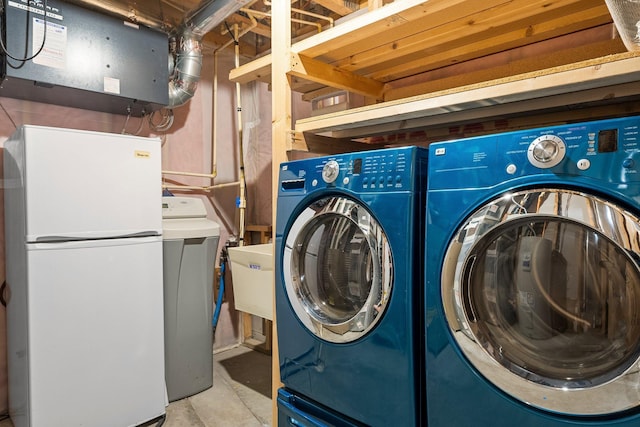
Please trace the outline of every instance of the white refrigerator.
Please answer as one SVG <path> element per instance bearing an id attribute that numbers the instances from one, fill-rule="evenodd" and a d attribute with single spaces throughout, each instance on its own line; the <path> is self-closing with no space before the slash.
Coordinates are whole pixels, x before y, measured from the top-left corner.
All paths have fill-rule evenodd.
<path id="1" fill-rule="evenodd" d="M 4 143 L 7 333 L 10 414 L 15 427 L 134 426 L 162 416 L 165 412 L 162 239 L 161 180 L 161 147 L 159 139 L 35 126 L 22 126 Z"/>

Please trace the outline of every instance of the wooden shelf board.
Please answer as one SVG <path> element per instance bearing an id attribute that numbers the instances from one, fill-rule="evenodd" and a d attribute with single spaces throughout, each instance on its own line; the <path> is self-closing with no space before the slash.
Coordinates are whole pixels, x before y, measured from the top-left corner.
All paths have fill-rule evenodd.
<path id="1" fill-rule="evenodd" d="M 614 31 L 613 24 L 605 24 L 585 30 L 532 44 L 513 50 L 504 51 L 418 75 L 395 81 L 385 85 L 384 99 L 388 101 L 454 88 L 550 68 L 626 52 L 626 49 L 620 38 L 610 38 Z"/>
<path id="2" fill-rule="evenodd" d="M 538 100 L 545 97 L 576 93 L 583 91 L 635 82 L 640 80 L 640 53 L 622 53 L 558 67 L 551 68 L 467 86 L 382 103 L 340 112 L 298 120 L 295 125 L 295 132 L 331 134 L 344 138 L 346 134 L 338 132 L 349 130 L 352 137 L 365 136 L 371 132 L 372 127 L 395 123 L 394 126 L 401 128 L 406 121 L 441 116 L 435 120 L 444 123 L 450 120 L 449 114 L 475 110 L 485 110 L 479 115 L 488 116 L 493 114 L 497 107 L 518 102 Z M 640 86 L 636 89 L 640 94 Z"/>
<path id="3" fill-rule="evenodd" d="M 425 6 L 425 19 L 399 24 L 387 33 L 385 28 L 377 28 L 373 36 L 361 28 L 366 37 L 362 38 L 357 34 L 349 34 L 343 43 L 333 39 L 327 53 L 318 56 L 316 47 L 300 53 L 348 70 L 384 81 L 391 81 L 398 78 L 396 68 L 411 70 L 427 70 L 539 41 L 611 21 L 606 5 L 601 0 L 560 0 L 552 3 L 542 0 L 520 0 L 507 2 L 503 0 L 465 1 L 434 0 Z"/>
<path id="4" fill-rule="evenodd" d="M 244 84 L 254 81 L 261 81 L 270 83 L 271 79 L 271 67 L 272 57 L 270 53 L 231 70 L 229 74 L 229 79 L 233 82 Z"/>

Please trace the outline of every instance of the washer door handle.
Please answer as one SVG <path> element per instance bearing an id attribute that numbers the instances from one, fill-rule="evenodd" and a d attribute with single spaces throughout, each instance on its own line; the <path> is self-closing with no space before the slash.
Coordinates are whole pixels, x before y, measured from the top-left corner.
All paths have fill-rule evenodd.
<path id="1" fill-rule="evenodd" d="M 475 254 L 467 257 L 465 260 L 462 270 L 461 281 L 463 282 L 461 291 L 462 305 L 467 321 L 471 323 L 475 323 L 477 318 L 471 303 L 472 299 L 471 291 L 472 285 L 471 280 L 474 267 L 475 267 L 477 257 Z"/>

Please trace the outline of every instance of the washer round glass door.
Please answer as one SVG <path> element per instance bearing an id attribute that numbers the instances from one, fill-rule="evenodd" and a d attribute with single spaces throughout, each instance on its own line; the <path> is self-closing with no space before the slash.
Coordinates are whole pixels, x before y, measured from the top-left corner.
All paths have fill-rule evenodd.
<path id="1" fill-rule="evenodd" d="M 380 320 L 389 300 L 393 279 L 393 261 L 387 237 L 379 224 L 364 206 L 345 196 L 330 196 L 317 200 L 306 207 L 297 217 L 286 236 L 283 261 L 284 281 L 288 298 L 296 314 L 305 327 L 317 336 L 331 342 L 341 343 L 353 341 L 363 336 Z"/>
<path id="2" fill-rule="evenodd" d="M 444 260 L 441 284 L 445 314 L 453 335 L 468 360 L 492 383 L 510 395 L 528 404 L 554 412 L 573 415 L 604 415 L 637 407 L 640 401 L 639 376 L 640 340 L 640 219 L 631 213 L 602 199 L 575 191 L 556 189 L 533 189 L 505 195 L 486 204 L 469 217 L 449 244 Z"/>

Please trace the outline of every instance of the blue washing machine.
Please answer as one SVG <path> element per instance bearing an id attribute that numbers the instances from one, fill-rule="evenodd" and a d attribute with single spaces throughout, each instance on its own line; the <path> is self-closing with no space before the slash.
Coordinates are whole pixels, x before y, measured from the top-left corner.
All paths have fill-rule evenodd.
<path id="1" fill-rule="evenodd" d="M 291 411 L 314 407 L 318 413 L 333 413 L 347 425 L 389 426 L 394 425 L 411 426 L 421 424 L 420 396 L 424 379 L 422 364 L 424 348 L 422 317 L 423 289 L 423 243 L 426 184 L 427 150 L 415 146 L 338 155 L 283 163 L 280 168 L 276 231 L 276 309 L 281 379 L 291 398 L 280 396 L 280 425 L 296 425 Z M 336 425 L 318 415 L 320 425 Z M 307 402 L 298 408 L 291 402 Z"/>
<path id="2" fill-rule="evenodd" d="M 640 117 L 628 117 L 479 137 L 430 145 L 426 239 L 426 398 L 429 427 L 504 426 L 640 426 Z"/>

